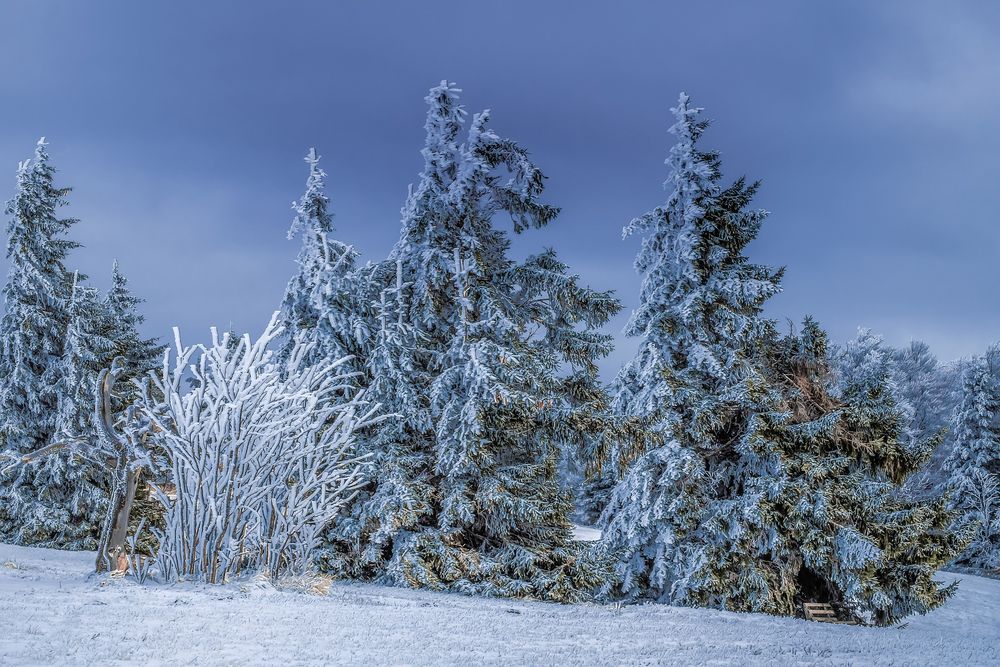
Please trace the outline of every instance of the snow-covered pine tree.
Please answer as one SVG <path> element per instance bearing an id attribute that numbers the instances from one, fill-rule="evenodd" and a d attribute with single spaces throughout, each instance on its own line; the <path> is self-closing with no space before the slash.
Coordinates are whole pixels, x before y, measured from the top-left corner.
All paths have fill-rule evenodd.
<path id="1" fill-rule="evenodd" d="M 109 314 L 105 311 L 97 290 L 81 284 L 75 278 L 71 293 L 69 308 L 69 322 L 63 350 L 58 401 L 59 405 L 59 419 L 57 433 L 61 436 L 93 440 L 96 435 L 93 420 L 97 378 L 101 370 L 110 366 L 115 355 L 115 343 L 108 335 Z"/>
<path id="2" fill-rule="evenodd" d="M 367 319 L 360 314 L 364 301 L 357 292 L 365 285 L 356 276 L 357 252 L 351 247 L 333 238 L 333 216 L 329 209 L 329 200 L 325 192 L 326 174 L 319 165 L 320 157 L 313 147 L 306 156 L 309 172 L 305 192 L 293 206 L 295 215 L 288 233 L 289 240 L 299 234 L 303 242 L 297 259 L 298 271 L 288 284 L 281 307 L 283 327 L 286 339 L 279 356 L 288 357 L 298 338 L 313 343 L 312 350 L 302 364 L 309 365 L 353 355 L 357 358 L 348 365 L 356 372 L 361 368 L 363 346 L 367 336 Z"/>
<path id="3" fill-rule="evenodd" d="M 926 343 L 922 341 L 912 341 L 905 347 L 892 352 L 895 379 L 901 398 L 913 408 L 913 420 L 911 427 L 916 438 L 923 440 L 936 435 L 946 424 L 944 388 L 939 381 L 940 371 L 938 361 Z"/>
<path id="4" fill-rule="evenodd" d="M 471 240 L 468 260 L 455 248 L 455 289 L 463 312 L 442 373 L 434 383 L 432 394 L 437 415 L 438 471 L 441 475 L 442 509 L 434 542 L 425 552 L 434 564 L 428 585 L 444 585 L 465 591 L 504 596 L 526 596 L 565 601 L 576 600 L 600 582 L 599 573 L 571 543 L 571 497 L 561 487 L 558 467 L 567 447 L 592 447 L 590 440 L 617 439 L 621 435 L 606 409 L 607 400 L 597 380 L 594 360 L 610 352 L 610 338 L 594 331 L 621 307 L 611 294 L 583 288 L 550 250 L 517 265 L 505 258 L 508 240 L 500 236 L 491 240 L 490 215 L 480 220 L 466 215 L 463 238 Z"/>
<path id="5" fill-rule="evenodd" d="M 432 425 L 419 419 L 427 418 L 426 401 L 414 379 L 413 327 L 405 319 L 408 285 L 403 282 L 402 261 L 384 261 L 367 269 L 368 285 L 382 287 L 373 308 L 376 318 L 365 363 L 366 394 L 371 404 L 379 404 L 390 417 L 361 435 L 359 446 L 372 463 L 366 469 L 365 483 L 349 510 L 333 527 L 322 563 L 325 569 L 356 577 L 402 583 L 405 579 L 401 558 L 418 532 L 433 526 L 434 512 L 429 433 Z"/>
<path id="6" fill-rule="evenodd" d="M 139 330 L 145 319 L 139 308 L 144 300 L 134 295 L 129 287 L 128 282 L 117 261 L 112 266 L 112 283 L 103 303 L 106 319 L 105 330 L 113 345 L 113 352 L 103 368 L 111 368 L 113 361 L 117 360 L 116 371 L 117 386 L 113 394 L 112 408 L 116 418 L 139 398 L 136 381 L 146 377 L 149 372 L 162 367 L 163 357 L 166 347 L 154 338 L 143 338 Z M 138 537 L 143 547 L 151 553 L 155 548 L 155 542 L 149 529 L 160 527 L 163 519 L 162 506 L 144 493 L 134 498 L 128 514 L 132 520 L 133 531 L 142 520 L 146 528 Z M 156 481 L 156 476 L 148 466 L 139 469 L 135 486 L 144 489 L 148 481 Z M 116 494 L 111 487 L 111 496 Z"/>
<path id="7" fill-rule="evenodd" d="M 66 203 L 70 189 L 55 186 L 53 172 L 44 138 L 37 143 L 34 159 L 19 164 L 16 195 L 8 202 L 5 211 L 8 216 L 8 278 L 3 290 L 6 308 L 0 327 L 0 445 L 16 458 L 50 444 L 59 427 L 64 348 L 69 324 L 73 274 L 65 268 L 66 257 L 78 244 L 64 237 L 76 220 L 57 216 L 58 209 Z M 100 509 L 88 503 L 93 494 L 80 492 L 80 485 L 87 484 L 85 468 L 72 465 L 66 452 L 49 456 L 36 463 L 9 468 L 0 479 L 0 541 L 55 547 L 94 548 Z"/>
<path id="8" fill-rule="evenodd" d="M 139 328 L 146 319 L 138 309 L 144 300 L 134 295 L 130 290 L 126 278 L 115 261 L 112 268 L 112 286 L 105 297 L 103 305 L 107 321 L 106 327 L 107 337 L 112 341 L 113 349 L 112 358 L 121 357 L 119 364 L 120 373 L 118 377 L 122 387 L 122 403 L 129 403 L 135 396 L 133 380 L 142 378 L 162 364 L 163 354 L 166 348 L 155 338 L 148 339 L 142 337 Z M 110 359 L 103 367 L 110 367 Z"/>
<path id="9" fill-rule="evenodd" d="M 666 162 L 670 169 L 668 202 L 628 224 L 624 234 L 645 233 L 635 266 L 643 278 L 639 301 L 625 332 L 641 338 L 638 356 L 624 372 L 630 376 L 617 384 L 629 394 L 626 413 L 641 419 L 663 439 L 632 463 L 603 514 L 605 546 L 616 557 L 617 593 L 630 599 L 647 598 L 676 603 L 740 609 L 763 607 L 775 574 L 757 559 L 758 541 L 767 537 L 760 506 L 772 489 L 766 484 L 774 462 L 762 435 L 773 419 L 775 397 L 762 373 L 763 354 L 773 334 L 773 324 L 760 314 L 763 303 L 780 290 L 781 271 L 748 262 L 743 250 L 757 234 L 766 212 L 747 209 L 758 186 L 741 180 L 722 188 L 719 155 L 696 146 L 708 124 L 682 93 L 673 112 L 676 121 L 670 130 L 677 140 Z"/>
<path id="10" fill-rule="evenodd" d="M 886 345 L 882 337 L 868 328 L 863 327 L 858 329 L 857 336 L 833 352 L 835 371 L 838 389 L 844 389 L 863 381 L 875 374 L 886 374 L 886 391 L 892 395 L 893 409 L 902 415 L 901 436 L 915 447 L 924 446 L 936 446 L 943 437 L 944 432 L 936 432 L 923 439 L 918 432 L 920 427 L 914 406 L 907 399 L 904 385 L 900 381 L 901 373 L 894 350 Z"/>
<path id="11" fill-rule="evenodd" d="M 389 260 L 390 269 L 380 279 L 389 305 L 375 309 L 395 316 L 396 324 L 381 326 L 373 359 L 388 388 L 373 394 L 403 397 L 385 408 L 402 416 L 394 431 L 382 432 L 390 442 L 381 466 L 388 472 L 371 484 L 356 535 L 361 551 L 370 546 L 385 561 L 384 578 L 398 583 L 498 595 L 572 599 L 595 583 L 593 573 L 570 545 L 569 498 L 561 489 L 557 470 L 564 448 L 591 431 L 597 439 L 614 430 L 606 417 L 593 359 L 607 353 L 610 339 L 593 331 L 620 307 L 612 295 L 582 288 L 550 251 L 518 264 L 507 257 L 508 236 L 493 226 L 494 215 L 509 214 L 516 232 L 548 223 L 558 210 L 537 201 L 545 179 L 520 147 L 487 129 L 488 113 L 474 116 L 464 143 L 460 138 L 465 118 L 455 86 L 444 82 L 429 93 L 423 173 L 404 206 L 401 236 Z"/>
<path id="12" fill-rule="evenodd" d="M 980 470 L 974 476 L 970 483 L 966 486 L 961 509 L 965 515 L 964 519 L 975 526 L 975 534 L 969 546 L 959 559 L 962 563 L 978 568 L 995 571 L 1000 570 L 1000 476 Z"/>
<path id="13" fill-rule="evenodd" d="M 908 479 L 906 491 L 918 497 L 933 496 L 943 477 L 943 465 L 954 439 L 950 437 L 949 420 L 954 407 L 954 379 L 949 367 L 940 365 L 926 343 L 913 340 L 909 345 L 893 351 L 894 375 L 902 400 L 912 407 L 912 421 L 909 427 L 917 441 L 938 437 L 941 441 L 923 469 Z"/>
<path id="14" fill-rule="evenodd" d="M 968 551 L 961 556 L 960 560 L 971 565 L 980 566 L 995 562 L 1000 556 L 990 528 L 993 518 L 982 516 L 981 507 L 985 489 L 990 486 L 990 478 L 996 480 L 1000 474 L 1000 436 L 995 423 L 1000 407 L 1000 398 L 985 358 L 975 358 L 965 368 L 962 380 L 962 399 L 953 420 L 954 445 L 944 465 L 949 477 L 946 487 L 951 494 L 952 505 L 961 513 L 964 522 L 978 524 L 980 532 Z"/>
<path id="15" fill-rule="evenodd" d="M 362 447 L 376 458 L 365 487 L 355 501 L 349 516 L 336 525 L 326 567 L 395 584 L 418 584 L 407 572 L 421 534 L 434 530 L 439 507 L 435 463 L 434 422 L 429 397 L 431 383 L 440 366 L 440 358 L 447 345 L 451 307 L 451 230 L 438 221 L 445 209 L 448 186 L 456 177 L 459 161 L 459 137 L 466 113 L 458 102 L 458 89 L 444 81 L 425 97 L 428 108 L 425 125 L 424 165 L 417 188 L 411 188 L 401 212 L 401 234 L 387 261 L 367 270 L 368 286 L 364 292 L 380 302 L 372 308 L 380 323 L 367 363 L 368 380 L 372 383 L 371 401 L 381 402 L 386 413 L 400 415 L 362 437 Z"/>
<path id="16" fill-rule="evenodd" d="M 994 424 L 1000 405 L 1000 399 L 984 358 L 975 358 L 964 370 L 962 384 L 962 399 L 954 418 L 954 448 L 945 464 L 950 476 L 950 488 L 959 491 L 971 483 L 977 471 L 981 470 L 994 474 L 1000 473 L 1000 436 Z"/>
<path id="17" fill-rule="evenodd" d="M 799 602 L 828 602 L 843 615 L 878 625 L 891 624 L 910 614 L 930 611 L 945 601 L 955 589 L 934 580 L 935 572 L 962 550 L 967 534 L 950 530 L 954 518 L 942 496 L 912 501 L 900 492 L 905 481 L 923 465 L 933 449 L 935 438 L 915 442 L 906 431 L 911 420 L 909 412 L 900 408 L 891 354 L 878 338 L 865 331 L 840 354 L 851 360 L 835 381 L 831 374 L 826 333 L 808 317 L 799 336 L 789 335 L 773 346 L 768 373 L 781 394 L 782 419 L 775 422 L 766 437 L 777 454 L 772 481 L 776 489 L 762 506 L 770 537 L 761 544 L 760 556 L 779 576 L 764 612 L 794 614 Z"/>

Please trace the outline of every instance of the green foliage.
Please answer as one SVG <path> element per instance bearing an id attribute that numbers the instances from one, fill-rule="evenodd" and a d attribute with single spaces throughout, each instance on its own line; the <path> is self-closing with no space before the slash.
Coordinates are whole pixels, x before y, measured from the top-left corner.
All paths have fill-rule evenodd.
<path id="1" fill-rule="evenodd" d="M 844 613 L 877 625 L 889 625 L 913 613 L 925 613 L 941 605 L 955 590 L 934 580 L 935 572 L 959 554 L 970 535 L 950 530 L 954 518 L 944 497 L 911 501 L 901 491 L 903 483 L 925 463 L 935 442 L 909 443 L 904 436 L 905 421 L 892 388 L 888 350 L 868 350 L 860 370 L 835 392 L 830 372 L 826 335 L 813 320 L 806 318 L 801 335 L 790 335 L 776 342 L 770 356 L 769 375 L 781 393 L 785 419 L 776 425 L 771 437 L 780 468 L 781 492 L 765 506 L 777 536 L 767 557 L 785 572 L 783 593 L 775 597 L 775 613 L 795 613 L 789 602 L 810 601 L 830 602 Z"/>

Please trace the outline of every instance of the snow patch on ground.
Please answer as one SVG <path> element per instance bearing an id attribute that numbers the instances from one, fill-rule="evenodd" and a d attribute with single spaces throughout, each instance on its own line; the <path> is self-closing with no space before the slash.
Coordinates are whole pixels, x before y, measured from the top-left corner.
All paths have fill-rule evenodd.
<path id="1" fill-rule="evenodd" d="M 596 528 L 577 524 L 573 524 L 574 539 L 578 541 L 587 542 L 595 542 L 600 540 L 601 536 L 601 530 Z"/>
<path id="2" fill-rule="evenodd" d="M 94 554 L 0 545 L 0 665 L 152 664 L 343 664 L 736 665 L 1000 665 L 1000 581 L 942 573 L 942 580 L 962 579 L 959 592 L 944 608 L 897 628 L 883 629 L 827 625 L 792 619 L 653 605 L 628 606 L 564 605 L 476 598 L 342 582 L 335 583 L 327 596 L 278 591 L 258 582 L 241 586 L 139 585 L 130 580 L 90 577 Z"/>

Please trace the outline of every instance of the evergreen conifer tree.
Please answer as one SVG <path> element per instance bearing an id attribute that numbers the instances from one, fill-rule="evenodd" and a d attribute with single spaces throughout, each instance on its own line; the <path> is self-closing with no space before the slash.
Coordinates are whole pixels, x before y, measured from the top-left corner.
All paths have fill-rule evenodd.
<path id="1" fill-rule="evenodd" d="M 157 368 L 161 365 L 165 347 L 155 338 L 148 339 L 142 337 L 139 328 L 146 319 L 138 309 L 144 300 L 135 296 L 130 290 L 126 278 L 115 260 L 112 270 L 112 284 L 103 302 L 103 308 L 106 318 L 106 336 L 111 340 L 112 348 L 110 359 L 102 366 L 109 368 L 114 358 L 120 357 L 119 368 L 124 403 L 130 402 L 135 396 L 132 380 L 145 377 L 148 372 Z"/>
<path id="2" fill-rule="evenodd" d="M 763 612 L 793 614 L 798 602 L 829 602 L 844 616 L 885 626 L 913 613 L 926 613 L 943 603 L 955 589 L 933 579 L 936 571 L 962 550 L 968 532 L 949 530 L 955 518 L 943 496 L 913 501 L 900 492 L 905 481 L 925 463 L 937 440 L 914 441 L 907 433 L 911 415 L 900 406 L 890 351 L 875 336 L 863 335 L 843 352 L 856 362 L 835 381 L 831 374 L 826 333 L 808 317 L 799 336 L 789 335 L 774 346 L 769 365 L 772 384 L 780 389 L 782 416 L 768 436 L 777 455 L 772 483 L 777 487 L 763 507 L 772 533 L 760 555 L 780 575 Z"/>
<path id="3" fill-rule="evenodd" d="M 352 355 L 357 356 L 350 366 L 356 373 L 362 364 L 363 347 L 367 334 L 366 318 L 361 315 L 364 306 L 358 292 L 364 285 L 356 276 L 357 251 L 334 238 L 333 216 L 329 209 L 329 200 L 325 192 L 326 174 L 319 165 L 320 156 L 311 148 L 305 159 L 310 169 L 304 194 L 293 206 L 295 215 L 288 233 L 289 240 L 299 234 L 303 242 L 297 259 L 298 271 L 288 284 L 281 308 L 286 341 L 279 355 L 285 359 L 298 338 L 313 343 L 312 351 L 301 361 L 306 366 L 322 361 Z"/>
<path id="4" fill-rule="evenodd" d="M 1000 474 L 1000 436 L 994 423 L 1000 408 L 1000 398 L 984 359 L 976 358 L 965 368 L 962 380 L 962 399 L 953 420 L 954 438 L 954 447 L 945 465 L 950 477 L 950 487 L 960 493 L 969 488 L 977 472 L 982 471 L 992 474 Z"/>
<path id="5" fill-rule="evenodd" d="M 759 507 L 772 491 L 765 481 L 772 471 L 773 455 L 765 450 L 763 433 L 772 425 L 776 399 L 763 375 L 762 357 L 773 334 L 773 324 L 761 316 L 761 305 L 780 289 L 781 271 L 750 263 L 742 252 L 756 235 L 766 212 L 746 209 L 758 187 L 741 180 L 722 188 L 719 156 L 696 146 L 708 124 L 683 93 L 673 111 L 676 121 L 670 130 L 677 140 L 666 161 L 671 171 L 665 186 L 670 192 L 666 204 L 632 221 L 624 234 L 646 233 L 635 264 L 643 279 L 639 302 L 625 333 L 641 337 L 639 353 L 617 385 L 630 394 L 621 409 L 645 422 L 661 438 L 630 466 L 604 513 L 605 543 L 616 559 L 617 593 L 627 597 L 732 608 L 761 606 L 774 576 L 756 557 L 757 542 L 767 535 Z"/>
<path id="6" fill-rule="evenodd" d="M 56 187 L 44 137 L 36 147 L 34 159 L 19 164 L 16 195 L 5 206 L 9 217 L 7 255 L 10 266 L 3 292 L 6 308 L 0 327 L 0 355 L 0 446 L 15 458 L 50 444 L 60 425 L 60 391 L 67 386 L 63 377 L 65 348 L 69 326 L 74 275 L 65 268 L 67 254 L 79 245 L 64 236 L 77 220 L 57 217 L 58 209 L 65 204 L 70 188 Z M 87 470 L 71 463 L 68 453 L 59 453 L 32 464 L 8 468 L 0 481 L 0 540 L 51 547 L 93 548 L 101 509 L 87 488 Z"/>
<path id="7" fill-rule="evenodd" d="M 781 272 L 750 264 L 742 252 L 756 234 L 765 214 L 745 210 L 757 186 L 740 181 L 723 190 L 717 154 L 695 148 L 706 125 L 682 95 L 672 130 L 678 140 L 668 161 L 672 168 L 668 204 L 637 220 L 627 230 L 647 231 L 636 265 L 644 277 L 639 304 L 627 332 L 642 337 L 639 355 L 622 373 L 623 408 L 646 420 L 664 439 L 635 461 L 616 488 L 604 516 L 606 545 L 617 562 L 614 592 L 622 596 L 742 611 L 795 614 L 803 601 L 832 602 L 842 615 L 881 625 L 935 608 L 954 590 L 934 582 L 933 573 L 960 549 L 963 536 L 949 531 L 952 518 L 941 498 L 921 503 L 907 501 L 899 491 L 905 480 L 927 460 L 934 442 L 918 442 L 907 430 L 911 417 L 893 382 L 890 353 L 870 334 L 847 347 L 838 386 L 831 377 L 825 332 L 808 319 L 801 335 L 779 340 L 771 322 L 761 316 L 761 305 L 778 290 Z"/>
<path id="8" fill-rule="evenodd" d="M 954 378 L 950 368 L 939 364 L 926 342 L 912 341 L 909 345 L 893 352 L 894 375 L 902 400 L 912 407 L 912 421 L 909 427 L 915 438 L 920 441 L 938 438 L 940 443 L 923 469 L 909 479 L 907 483 L 907 492 L 919 497 L 932 497 L 944 476 L 943 465 L 952 447 L 953 439 L 949 421 L 954 408 Z"/>
<path id="9" fill-rule="evenodd" d="M 911 427 L 918 439 L 923 440 L 933 437 L 946 426 L 944 389 L 938 379 L 940 375 L 940 368 L 937 360 L 926 343 L 922 341 L 913 341 L 905 347 L 892 352 L 896 383 L 899 388 L 901 398 L 913 408 L 913 420 Z"/>
<path id="10" fill-rule="evenodd" d="M 110 366 L 115 354 L 115 342 L 107 336 L 109 317 L 104 309 L 97 290 L 75 282 L 72 288 L 69 307 L 69 321 L 62 359 L 59 394 L 59 422 L 57 431 L 61 436 L 92 439 L 96 434 L 92 419 L 94 411 L 96 382 L 100 371 Z"/>
<path id="11" fill-rule="evenodd" d="M 948 476 L 945 488 L 950 492 L 952 505 L 962 516 L 958 523 L 976 527 L 976 537 L 959 561 L 977 567 L 993 567 L 1000 559 L 1000 530 L 997 526 L 1000 511 L 990 510 L 997 502 L 996 493 L 997 484 L 1000 479 L 1000 432 L 995 425 L 1000 407 L 1000 397 L 985 358 L 975 358 L 965 368 L 962 378 L 962 398 L 953 418 L 954 444 L 944 466 Z"/>
<path id="12" fill-rule="evenodd" d="M 595 331 L 620 307 L 612 295 L 582 287 L 550 250 L 519 263 L 508 258 L 509 240 L 492 222 L 498 213 L 511 216 L 515 233 L 547 224 L 558 210 L 537 201 L 545 178 L 521 148 L 488 129 L 488 113 L 475 115 L 462 142 L 465 115 L 454 86 L 444 82 L 429 93 L 423 173 L 404 206 L 401 236 L 388 262 L 399 272 L 382 271 L 396 324 L 381 324 L 372 358 L 383 373 L 372 372 L 371 382 L 387 381 L 388 392 L 403 398 L 387 407 L 403 416 L 396 426 L 382 432 L 391 445 L 383 449 L 385 476 L 374 479 L 363 511 L 369 527 L 354 534 L 373 545 L 386 561 L 385 577 L 398 583 L 496 595 L 572 600 L 595 583 L 594 570 L 585 566 L 571 544 L 569 496 L 562 490 L 557 469 L 566 447 L 614 436 L 614 426 L 606 416 L 606 399 L 596 380 L 595 359 L 609 352 L 610 338 Z"/>
<path id="13" fill-rule="evenodd" d="M 458 137 L 466 114 L 457 101 L 457 88 L 444 82 L 425 97 L 428 107 L 425 125 L 424 165 L 417 188 L 411 188 L 402 210 L 401 234 L 388 259 L 367 270 L 364 293 L 379 301 L 373 309 L 378 325 L 366 363 L 367 380 L 372 386 L 369 399 L 383 404 L 383 411 L 398 415 L 380 424 L 362 438 L 362 447 L 377 460 L 369 469 L 367 483 L 354 502 L 351 512 L 335 526 L 326 566 L 353 575 L 399 584 L 419 585 L 409 574 L 418 542 L 426 531 L 434 531 L 439 507 L 435 460 L 434 423 L 428 391 L 447 340 L 449 301 L 444 296 L 449 286 L 448 231 L 434 220 L 443 207 L 448 185 L 457 172 Z"/>

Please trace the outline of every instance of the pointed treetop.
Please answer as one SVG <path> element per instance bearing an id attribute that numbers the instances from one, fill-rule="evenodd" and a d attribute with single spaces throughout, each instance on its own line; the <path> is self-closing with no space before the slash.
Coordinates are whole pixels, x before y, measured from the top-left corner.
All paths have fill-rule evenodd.
<path id="1" fill-rule="evenodd" d="M 444 109 L 456 109 L 459 114 L 463 115 L 466 113 L 461 105 L 456 104 L 462 89 L 457 87 L 455 83 L 446 80 L 442 80 L 438 85 L 431 88 L 425 100 L 429 106 Z"/>
<path id="2" fill-rule="evenodd" d="M 333 231 L 332 216 L 327 210 L 329 200 L 325 193 L 325 181 L 327 175 L 323 169 L 319 167 L 320 156 L 312 146 L 304 159 L 309 166 L 309 175 L 307 179 L 306 190 L 300 199 L 292 204 L 292 209 L 296 212 L 287 235 L 288 240 L 293 239 L 297 233 L 304 229 L 315 228 L 316 232 L 325 234 Z"/>
<path id="3" fill-rule="evenodd" d="M 438 171 L 447 170 L 453 166 L 457 149 L 458 134 L 465 121 L 466 112 L 463 105 L 458 102 L 461 90 L 444 79 L 439 85 L 431 89 L 425 98 L 428 108 L 425 124 L 426 144 L 422 152 L 425 162 L 424 174 L 432 174 Z"/>
<path id="4" fill-rule="evenodd" d="M 49 158 L 47 150 L 48 143 L 43 135 L 36 144 L 35 153 L 36 164 L 43 165 L 47 162 Z"/>
<path id="5" fill-rule="evenodd" d="M 310 147 L 309 151 L 307 155 L 304 159 L 310 167 L 310 174 L 312 174 L 317 170 L 318 166 L 321 156 L 317 154 L 315 147 Z"/>
<path id="6" fill-rule="evenodd" d="M 107 295 L 108 300 L 122 299 L 139 304 L 142 300 L 129 294 L 126 297 L 128 281 L 122 272 L 118 260 L 114 259 L 112 269 L 112 286 Z"/>

